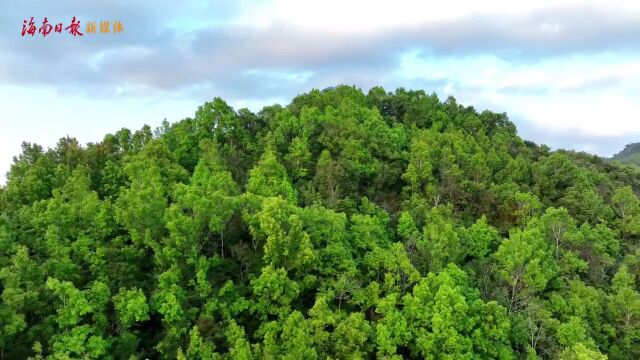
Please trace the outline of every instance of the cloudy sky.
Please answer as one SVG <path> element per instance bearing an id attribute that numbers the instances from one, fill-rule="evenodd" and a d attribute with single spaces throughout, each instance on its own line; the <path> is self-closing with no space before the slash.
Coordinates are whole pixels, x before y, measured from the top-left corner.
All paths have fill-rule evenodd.
<path id="1" fill-rule="evenodd" d="M 6 173 L 23 140 L 53 147 L 59 138 L 70 134 L 83 142 L 100 141 L 105 134 L 126 127 L 136 130 L 146 123 L 155 128 L 164 118 L 173 122 L 192 115 L 198 105 L 219 95 L 235 106 L 259 110 L 262 105 L 289 102 L 297 93 L 338 84 L 357 85 L 365 91 L 378 84 L 389 90 L 402 87 L 435 92 L 442 98 L 453 94 L 461 104 L 508 113 L 522 137 L 554 147 L 583 150 L 608 157 L 630 142 L 640 141 L 640 2 L 627 0 L 590 1 L 548 0 L 525 1 L 469 0 L 420 1 L 278 0 L 193 1 L 181 3 L 174 0 L 136 1 L 127 0 L 51 1 L 0 0 L 0 173 Z M 21 36 L 23 21 L 33 17 L 38 27 L 46 15 L 48 22 L 69 24 L 73 15 L 81 21 L 82 38 L 63 34 Z M 119 34 L 86 34 L 86 21 L 121 21 L 125 31 Z"/>

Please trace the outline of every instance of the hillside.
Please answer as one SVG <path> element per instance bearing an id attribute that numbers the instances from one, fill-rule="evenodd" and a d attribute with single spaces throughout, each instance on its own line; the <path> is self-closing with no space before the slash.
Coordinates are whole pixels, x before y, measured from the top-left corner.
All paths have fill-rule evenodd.
<path id="1" fill-rule="evenodd" d="M 625 146 L 623 150 L 613 156 L 610 160 L 618 162 L 625 165 L 628 165 L 640 170 L 640 143 L 633 143 Z"/>
<path id="2" fill-rule="evenodd" d="M 583 153 L 556 151 L 521 139 L 506 114 L 481 111 L 420 91 L 371 89 L 367 94 L 353 87 L 340 86 L 298 95 L 287 106 L 273 105 L 256 112 L 231 108 L 219 97 L 199 107 L 192 118 L 133 131 L 123 129 L 87 146 L 65 137 L 51 150 L 26 142 L 11 168 L 6 186 L 0 189 L 0 359 L 104 359 L 401 359 L 640 359 L 640 249 L 640 179 L 638 171 Z"/>

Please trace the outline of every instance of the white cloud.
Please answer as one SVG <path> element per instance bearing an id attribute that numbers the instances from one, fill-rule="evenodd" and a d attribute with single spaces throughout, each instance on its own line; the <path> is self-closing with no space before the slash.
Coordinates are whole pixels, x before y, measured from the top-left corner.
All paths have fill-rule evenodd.
<path id="1" fill-rule="evenodd" d="M 578 132 L 582 135 L 597 137 L 613 137 L 634 134 L 640 137 L 640 109 L 637 97 L 617 89 L 609 91 L 597 91 L 586 95 L 566 94 L 559 94 L 543 96 L 522 96 L 506 97 L 510 108 L 523 114 L 537 125 L 545 128 L 550 132 Z"/>
<path id="2" fill-rule="evenodd" d="M 236 24 L 258 27 L 267 27 L 277 24 L 292 24 L 297 28 L 309 30 L 320 30 L 337 33 L 382 31 L 397 28 L 405 28 L 429 23 L 447 21 L 475 15 L 480 16 L 487 15 L 510 16 L 527 14 L 542 10 L 567 6 L 602 6 L 604 2 L 597 0 L 547 0 L 525 1 L 487 0 L 482 1 L 470 0 L 452 0 L 433 2 L 421 0 L 397 0 L 392 2 L 377 0 L 328 0 L 310 1 L 288 0 L 273 0 L 245 8 L 246 12 L 237 18 Z M 611 0 L 606 2 L 606 6 L 626 12 L 640 12 L 640 3 L 626 0 Z M 548 32 L 557 32 L 561 25 L 552 21 L 540 23 L 541 30 Z"/>
<path id="3" fill-rule="evenodd" d="M 615 56 L 604 54 L 589 57 L 577 56 L 546 59 L 535 63 L 521 64 L 508 62 L 491 55 L 443 58 L 423 56 L 418 52 L 411 52 L 403 57 L 399 74 L 407 80 L 447 80 L 447 85 L 442 91 L 447 95 L 455 85 L 454 95 L 462 102 L 476 106 L 483 105 L 493 110 L 517 114 L 550 132 L 575 132 L 594 137 L 607 137 L 634 134 L 640 135 L 640 107 L 637 99 L 640 92 L 640 56 Z"/>
<path id="4" fill-rule="evenodd" d="M 607 149 L 621 147 L 630 136 L 640 136 L 640 53 L 638 49 L 640 29 L 640 1 L 602 0 L 475 1 L 453 0 L 435 2 L 417 1 L 335 0 L 313 1 L 277 0 L 260 2 L 244 0 L 223 6 L 217 1 L 200 1 L 184 6 L 161 0 L 162 6 L 137 3 L 126 21 L 127 30 L 124 36 L 93 39 L 26 42 L 10 33 L 29 11 L 29 6 L 19 4 L 0 14 L 0 48 L 0 96 L 5 99 L 0 117 L 0 171 L 4 172 L 23 139 L 52 147 L 59 137 L 69 134 L 84 142 L 100 140 L 103 135 L 124 126 L 134 129 L 145 123 L 156 125 L 165 117 L 173 121 L 191 115 L 199 104 L 219 95 L 234 106 L 255 109 L 274 102 L 286 103 L 297 93 L 342 83 L 369 86 L 419 88 L 455 96 L 463 104 L 505 112 L 527 121 L 520 124 L 538 129 L 533 141 L 545 141 L 552 134 L 559 145 L 602 152 L 592 141 L 608 144 Z M 71 11 L 87 17 L 123 15 L 130 1 L 120 0 L 78 7 L 73 1 L 43 2 L 42 10 L 52 17 L 66 17 Z M 558 135 L 567 133 L 582 136 L 579 140 Z"/>

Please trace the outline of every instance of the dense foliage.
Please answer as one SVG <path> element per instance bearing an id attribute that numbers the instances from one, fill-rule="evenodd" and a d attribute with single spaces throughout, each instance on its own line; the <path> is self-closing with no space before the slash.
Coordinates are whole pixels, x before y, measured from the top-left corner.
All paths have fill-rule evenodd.
<path id="1" fill-rule="evenodd" d="M 418 359 L 640 359 L 640 249 L 639 173 L 584 153 L 555 151 L 522 140 L 505 114 L 482 112 L 418 91 L 371 89 L 367 95 L 352 87 L 342 86 L 300 95 L 285 107 L 274 105 L 255 113 L 233 109 L 218 98 L 201 106 L 191 119 L 133 132 L 123 129 L 85 147 L 72 138 L 63 138 L 53 150 L 25 143 L 0 191 L 0 359 L 143 358 L 214 359 Z"/>

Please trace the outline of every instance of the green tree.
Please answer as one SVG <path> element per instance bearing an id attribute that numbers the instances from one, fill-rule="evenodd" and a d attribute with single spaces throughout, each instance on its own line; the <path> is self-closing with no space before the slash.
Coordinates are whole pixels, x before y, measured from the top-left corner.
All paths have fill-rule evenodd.
<path id="1" fill-rule="evenodd" d="M 494 255 L 500 277 L 504 280 L 507 286 L 507 307 L 510 314 L 521 310 L 534 295 L 543 291 L 551 279 L 556 273 L 556 264 L 553 260 L 549 247 L 540 230 L 536 228 L 522 230 L 515 230 L 511 232 L 509 238 L 503 240 Z"/>
<path id="2" fill-rule="evenodd" d="M 114 305 L 120 324 L 126 328 L 131 326 L 136 322 L 144 321 L 149 319 L 149 308 L 145 294 L 139 289 L 132 289 L 126 290 L 122 287 L 118 294 L 114 295 L 113 300 Z"/>
<path id="3" fill-rule="evenodd" d="M 247 191 L 254 194 L 268 197 L 273 196 L 280 196 L 284 199 L 293 204 L 297 203 L 297 196 L 295 190 L 290 182 L 285 168 L 279 163 L 273 150 L 268 148 L 263 155 L 259 163 L 250 171 L 248 181 L 246 187 Z"/>
<path id="4" fill-rule="evenodd" d="M 612 281 L 611 292 L 609 295 L 609 312 L 617 332 L 616 340 L 611 349 L 612 358 L 632 358 L 640 356 L 639 348 L 640 338 L 640 294 L 637 290 L 636 278 L 628 271 L 627 267 L 623 265 L 615 275 Z"/>

